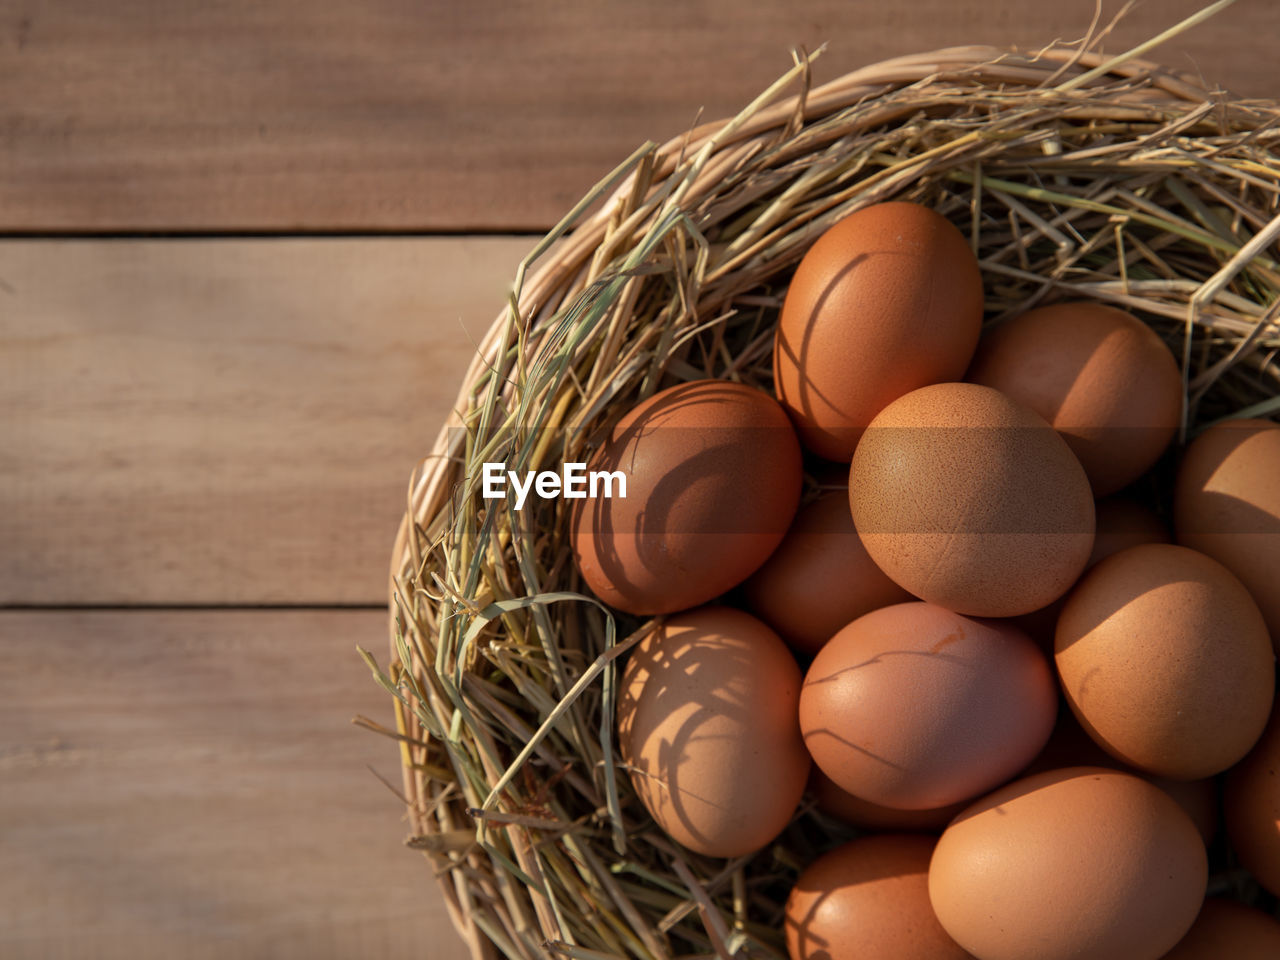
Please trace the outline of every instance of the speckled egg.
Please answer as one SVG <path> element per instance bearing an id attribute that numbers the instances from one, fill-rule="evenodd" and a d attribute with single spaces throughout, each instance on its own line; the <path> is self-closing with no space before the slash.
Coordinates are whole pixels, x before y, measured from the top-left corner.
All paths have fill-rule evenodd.
<path id="1" fill-rule="evenodd" d="M 1182 399 L 1181 374 L 1172 352 L 1149 326 L 1123 310 L 1097 302 L 1077 301 L 1038 307 L 1001 324 L 983 336 L 967 376 L 970 381 L 994 387 L 1030 407 L 1061 433 L 1082 463 L 1097 498 L 1119 490 L 1149 469 L 1166 449 L 1180 423 Z"/>
<path id="2" fill-rule="evenodd" d="M 573 555 L 583 579 L 598 598 L 623 611 L 645 615 L 673 612 L 709 602 L 753 573 L 780 543 L 798 507 L 802 482 L 800 447 L 789 421 L 775 400 L 762 391 L 727 381 L 703 380 L 674 386 L 647 399 L 623 418 L 587 468 L 588 473 L 622 473 L 626 482 L 626 495 L 605 496 L 602 483 L 596 495 L 577 500 L 571 522 Z"/>
<path id="3" fill-rule="evenodd" d="M 797 723 L 797 701 L 802 675 L 787 646 L 763 623 L 743 611 L 712 605 L 672 616 L 635 646 L 623 672 L 617 712 L 620 753 L 638 796 L 661 829 L 691 851 L 726 858 L 750 853 L 769 843 L 788 824 L 804 791 L 810 764 Z"/>
<path id="4" fill-rule="evenodd" d="M 1055 636 L 1055 658 L 1065 698 L 1089 735 L 1113 756 L 1144 771 L 1177 779 L 1199 779 L 1216 774 L 1243 758 L 1261 734 L 1270 712 L 1275 682 L 1274 659 L 1262 615 L 1243 586 L 1225 567 L 1201 553 L 1173 544 L 1146 544 L 1123 550 L 1096 565 L 1073 590 L 1062 609 Z"/>
<path id="5" fill-rule="evenodd" d="M 837 960 L 841 958 L 876 960 L 964 960 L 971 956 L 950 938 L 937 921 L 928 897 L 928 868 L 934 845 L 933 838 L 917 835 L 886 834 L 855 839 L 823 855 L 802 871 L 786 903 L 784 927 L 790 960 Z"/>
<path id="6" fill-rule="evenodd" d="M 775 391 L 792 418 L 806 447 L 825 458 L 848 462 L 863 431 L 881 409 L 897 397 L 926 384 L 961 379 L 981 334 L 983 291 L 980 269 L 964 235 L 945 218 L 925 206 L 904 202 L 884 202 L 859 209 L 827 230 L 805 254 L 788 289 L 776 333 L 774 356 Z"/>
<path id="7" fill-rule="evenodd" d="M 1083 571 L 1094 541 L 1094 501 L 1084 471 L 1062 437 L 1037 414 L 992 388 L 964 382 L 925 386 L 893 401 L 878 415 L 859 443 L 851 464 L 849 491 L 853 520 L 870 556 L 888 576 L 913 595 L 964 614 L 1008 618 L 1039 609 L 1061 596 Z"/>
<path id="8" fill-rule="evenodd" d="M 929 895 L 937 917 L 952 938 L 982 960 L 1158 960 L 1192 927 L 1207 887 L 1207 857 L 1203 842 L 1187 815 L 1164 792 L 1137 776 L 1103 768 L 1077 767 L 1034 775 L 1004 786 L 961 813 L 940 837 L 929 868 Z"/>

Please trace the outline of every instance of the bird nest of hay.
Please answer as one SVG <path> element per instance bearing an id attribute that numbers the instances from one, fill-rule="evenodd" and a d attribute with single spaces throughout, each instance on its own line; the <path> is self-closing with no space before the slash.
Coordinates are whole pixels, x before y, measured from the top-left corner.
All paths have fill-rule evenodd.
<path id="1" fill-rule="evenodd" d="M 808 55 L 736 116 L 639 149 L 578 204 L 521 264 L 510 296 L 467 371 L 454 414 L 413 476 L 391 570 L 391 662 L 385 670 L 365 657 L 394 699 L 413 847 L 428 854 L 456 925 L 476 956 L 668 959 L 691 955 L 783 958 L 782 907 L 799 868 L 855 831 L 823 815 L 807 797 L 776 841 L 751 856 L 725 860 L 696 856 L 665 837 L 638 801 L 617 751 L 614 721 L 621 658 L 655 623 L 609 609 L 584 590 L 570 554 L 568 503 L 533 499 L 520 512 L 481 496 L 481 464 L 499 460 L 522 472 L 587 460 L 619 417 L 653 392 L 680 381 L 719 377 L 771 390 L 774 327 L 791 271 L 824 229 L 863 206 L 892 199 L 919 202 L 944 214 L 968 237 L 982 270 L 988 324 L 1056 299 L 1096 300 L 1122 307 L 1152 325 L 1181 363 L 1186 398 L 1179 443 L 1220 418 L 1280 411 L 1280 278 L 1276 240 L 1280 232 L 1280 106 L 1236 100 L 1130 54 L 1108 59 L 1081 42 L 1024 54 L 979 47 L 945 49 L 870 66 L 812 87 Z"/>

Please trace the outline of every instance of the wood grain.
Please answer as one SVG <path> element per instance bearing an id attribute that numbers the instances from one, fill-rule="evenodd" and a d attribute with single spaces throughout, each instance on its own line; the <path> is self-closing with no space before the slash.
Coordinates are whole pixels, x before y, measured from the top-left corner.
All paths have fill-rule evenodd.
<path id="1" fill-rule="evenodd" d="M 704 120 L 733 114 L 790 65 L 790 49 L 831 44 L 814 73 L 819 81 L 891 56 L 970 42 L 1035 47 L 1086 33 L 1095 0 L 1030 3 L 1007 0 L 812 0 L 801 5 L 785 0 L 664 0 L 652 3 L 600 3 L 587 0 L 345 0 L 228 0 L 199 4 L 151 0 L 0 0 L 0 232 L 471 230 L 541 231 L 556 221 L 587 188 L 646 139 L 664 140 L 686 130 L 701 110 Z M 1244 0 L 1158 52 L 1159 59 L 1248 96 L 1280 97 L 1280 65 L 1273 48 L 1280 31 L 1280 3 Z M 1205 5 L 1205 0 L 1151 0 L 1136 6 L 1104 46 L 1112 52 L 1128 49 Z M 1107 19 L 1120 8 L 1119 0 L 1104 0 Z"/>
<path id="2" fill-rule="evenodd" d="M 533 241 L 519 238 L 211 241 L 7 241 L 0 249 L 0 604 L 382 604 L 386 598 L 386 570 L 412 467 L 429 449 L 456 396 L 473 345 L 502 307 L 517 263 Z"/>
<path id="3" fill-rule="evenodd" d="M 450 926 L 426 861 L 405 847 L 401 803 L 365 766 L 399 783 L 395 743 L 349 724 L 357 712 L 390 723 L 389 700 L 354 653 L 357 642 L 385 659 L 385 615 L 379 611 L 55 612 L 0 612 L 0 908 L 0 957 L 135 960 L 218 958 L 352 958 L 460 960 L 468 954 Z"/>

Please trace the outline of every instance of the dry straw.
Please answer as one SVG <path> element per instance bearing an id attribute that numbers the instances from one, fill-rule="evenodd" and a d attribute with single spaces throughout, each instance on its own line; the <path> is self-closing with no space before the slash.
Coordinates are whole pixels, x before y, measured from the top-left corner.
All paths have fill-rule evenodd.
<path id="1" fill-rule="evenodd" d="M 432 863 L 457 927 L 479 957 L 544 958 L 784 957 L 779 910 L 798 868 L 845 831 L 805 805 L 777 843 L 749 858 L 724 861 L 694 857 L 662 837 L 637 801 L 614 748 L 612 725 L 618 658 L 652 625 L 614 615 L 584 594 L 569 555 L 564 504 L 533 500 L 519 512 L 481 500 L 479 463 L 504 459 L 512 469 L 555 469 L 564 461 L 584 460 L 612 421 L 647 395 L 675 381 L 717 376 L 769 388 L 773 324 L 790 270 L 822 230 L 860 206 L 892 198 L 918 201 L 942 211 L 969 236 L 983 269 L 990 322 L 1052 299 L 1091 298 L 1126 307 L 1151 323 L 1182 362 L 1187 391 L 1183 436 L 1218 418 L 1280 412 L 1280 251 L 1279 109 L 1275 103 L 1231 100 L 1131 55 L 1108 59 L 1092 51 L 1105 29 L 1085 40 L 1024 55 L 973 46 L 881 62 L 811 90 L 808 56 L 733 119 L 703 126 L 662 146 L 645 145 L 586 197 L 521 265 L 512 297 L 466 374 L 455 415 L 414 477 L 392 567 L 392 661 L 386 672 L 364 654 L 395 703 L 412 839 Z"/>

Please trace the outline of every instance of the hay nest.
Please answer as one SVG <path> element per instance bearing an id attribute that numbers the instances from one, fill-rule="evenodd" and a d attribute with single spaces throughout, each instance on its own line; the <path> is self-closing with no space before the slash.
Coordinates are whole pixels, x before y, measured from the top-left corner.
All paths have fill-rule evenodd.
<path id="1" fill-rule="evenodd" d="M 651 627 L 585 597 L 569 552 L 566 503 L 532 499 L 520 513 L 481 499 L 479 464 L 492 459 L 524 472 L 586 459 L 615 420 L 642 398 L 676 381 L 715 377 L 770 389 L 773 328 L 790 272 L 822 230 L 861 206 L 890 199 L 914 200 L 941 211 L 969 237 L 983 271 L 990 324 L 1042 302 L 1081 297 L 1119 305 L 1149 322 L 1181 360 L 1187 397 L 1181 442 L 1215 419 L 1280 411 L 1280 278 L 1275 240 L 1280 233 L 1277 104 L 1235 101 L 1132 55 L 1106 59 L 1083 43 L 1022 55 L 981 47 L 955 48 L 878 63 L 811 90 L 808 56 L 733 119 L 702 126 L 661 146 L 646 144 L 587 196 L 521 265 L 511 298 L 466 374 L 454 415 L 415 474 L 392 563 L 392 662 L 385 672 L 365 657 L 395 699 L 413 846 L 429 853 L 456 924 L 476 956 L 664 959 L 692 955 L 785 957 L 780 910 L 797 869 L 850 832 L 805 804 L 776 843 L 750 857 L 725 861 L 695 857 L 664 838 L 635 797 L 612 740 L 617 658 Z"/>

